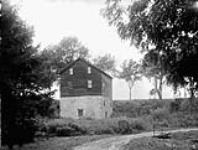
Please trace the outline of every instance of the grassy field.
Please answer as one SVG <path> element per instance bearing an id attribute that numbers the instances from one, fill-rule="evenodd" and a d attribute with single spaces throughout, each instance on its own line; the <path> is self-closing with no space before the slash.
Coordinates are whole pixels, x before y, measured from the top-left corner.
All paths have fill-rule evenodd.
<path id="1" fill-rule="evenodd" d="M 176 133 L 172 134 L 171 138 L 167 139 L 162 139 L 150 137 L 151 138 L 143 138 L 131 140 L 130 143 L 129 143 L 123 147 L 123 150 L 198 150 L 198 131 L 190 131 L 192 132 L 180 133 Z"/>
<path id="2" fill-rule="evenodd" d="M 146 120 L 147 124 L 154 125 L 157 127 L 162 128 L 175 128 L 194 127 L 198 126 L 198 99 L 192 99 L 194 100 L 188 99 L 165 99 L 163 100 L 147 100 L 125 101 L 115 101 L 113 107 L 113 112 L 112 117 L 117 117 L 124 116 L 128 118 L 133 118 Z"/>
<path id="3" fill-rule="evenodd" d="M 94 135 L 90 136 L 85 136 L 67 137 L 54 137 L 47 140 L 46 139 L 40 140 L 38 140 L 34 143 L 27 144 L 21 147 L 20 150 L 72 150 L 72 147 L 75 146 L 80 145 L 84 143 L 92 141 L 97 140 L 108 137 L 112 136 L 110 135 Z M 2 147 L 0 150 L 8 150 L 8 148 L 6 147 Z M 16 146 L 15 145 L 14 150 L 18 150 L 20 148 Z"/>

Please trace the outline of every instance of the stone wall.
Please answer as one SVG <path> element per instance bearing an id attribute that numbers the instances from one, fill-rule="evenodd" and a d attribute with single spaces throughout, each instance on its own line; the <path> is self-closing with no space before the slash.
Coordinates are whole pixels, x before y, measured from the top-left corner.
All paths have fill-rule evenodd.
<path id="1" fill-rule="evenodd" d="M 108 100 L 104 100 L 106 99 L 102 96 L 77 96 L 75 97 L 62 97 L 60 101 L 60 115 L 61 117 L 78 119 L 81 118 L 86 118 L 101 119 L 107 117 L 108 117 L 111 115 L 112 109 Z M 79 115 L 79 110 L 83 110 L 83 114 L 80 118 Z M 105 113 L 106 111 L 107 115 Z"/>

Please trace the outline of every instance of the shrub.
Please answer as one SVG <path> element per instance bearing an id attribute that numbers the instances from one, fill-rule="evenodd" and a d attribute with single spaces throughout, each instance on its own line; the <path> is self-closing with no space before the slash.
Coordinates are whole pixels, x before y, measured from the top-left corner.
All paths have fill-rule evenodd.
<path id="1" fill-rule="evenodd" d="M 163 108 L 160 108 L 156 109 L 156 110 L 151 113 L 153 114 L 151 114 L 154 121 L 161 121 L 165 119 L 168 120 L 170 116 L 170 114 L 168 110 L 169 109 Z"/>
<path id="2" fill-rule="evenodd" d="M 100 127 L 102 128 L 98 128 L 93 130 L 95 132 L 93 133 L 99 135 L 104 134 L 115 134 L 115 132 L 113 128 L 111 127 L 104 127 L 106 128 Z"/>
<path id="3" fill-rule="evenodd" d="M 68 136 L 75 135 L 74 132 L 76 131 L 74 129 L 68 126 L 63 126 L 65 127 L 61 126 L 63 127 L 57 127 L 56 131 L 56 135 L 59 136 Z"/>
<path id="4" fill-rule="evenodd" d="M 170 110 L 171 113 L 176 112 L 180 110 L 180 106 L 183 100 L 184 99 L 175 99 L 175 100 L 171 102 L 169 106 Z"/>
<path id="5" fill-rule="evenodd" d="M 87 130 L 85 128 L 81 127 L 79 127 L 79 126 L 75 124 L 69 123 L 70 124 L 60 126 L 56 126 L 55 125 L 55 129 L 54 130 L 56 135 L 59 136 L 72 136 L 83 135 L 87 133 Z M 53 126 L 52 126 L 53 128 L 52 129 L 54 128 Z"/>
<path id="6" fill-rule="evenodd" d="M 113 112 L 112 117 L 120 117 L 124 116 L 134 118 L 146 116 L 151 115 L 151 113 L 157 109 L 162 108 L 168 108 L 169 102 L 170 104 L 172 100 L 168 99 L 160 101 L 155 99 L 154 100 L 150 99 L 152 100 L 143 100 L 125 101 L 114 101 L 113 104 Z"/>
<path id="7" fill-rule="evenodd" d="M 147 123 L 145 123 L 147 122 L 142 119 L 138 119 L 136 120 L 132 123 L 132 128 L 136 130 L 137 131 L 143 131 L 149 129 L 150 129 L 150 125 Z"/>
<path id="8" fill-rule="evenodd" d="M 126 120 L 119 120 L 118 123 L 118 131 L 117 132 L 121 134 L 128 134 L 132 132 L 132 128 L 130 127 L 130 123 Z"/>
<path id="9" fill-rule="evenodd" d="M 86 119 L 77 120 L 59 119 L 49 120 L 49 122 L 45 122 L 44 125 L 41 130 L 52 136 L 56 135 L 57 136 L 71 136 L 89 134 L 127 134 L 136 133 L 147 128 L 145 123 L 144 120 L 135 120 L 131 118 L 121 117 L 123 118 L 112 118 L 97 120 L 84 120 Z"/>
<path id="10" fill-rule="evenodd" d="M 181 111 L 186 112 L 198 112 L 198 99 L 187 99 L 183 100 L 180 106 L 181 108 L 180 107 Z"/>

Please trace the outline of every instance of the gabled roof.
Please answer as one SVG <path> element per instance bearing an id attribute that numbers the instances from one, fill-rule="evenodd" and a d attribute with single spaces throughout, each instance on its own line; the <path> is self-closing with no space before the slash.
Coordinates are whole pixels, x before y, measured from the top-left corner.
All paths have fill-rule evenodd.
<path id="1" fill-rule="evenodd" d="M 78 59 L 68 64 L 64 69 L 60 71 L 60 75 L 61 74 L 70 68 L 76 63 L 80 61 L 84 62 L 85 63 L 89 66 L 90 66 L 98 71 L 108 77 L 112 79 L 112 77 L 100 69 L 90 63 L 84 59 L 82 58 L 78 58 Z"/>

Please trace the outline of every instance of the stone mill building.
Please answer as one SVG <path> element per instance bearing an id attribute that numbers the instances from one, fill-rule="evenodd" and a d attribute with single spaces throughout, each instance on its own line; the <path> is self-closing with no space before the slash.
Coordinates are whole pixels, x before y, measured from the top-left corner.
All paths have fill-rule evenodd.
<path id="1" fill-rule="evenodd" d="M 69 64 L 61 71 L 60 76 L 60 117 L 67 117 L 77 119 L 81 118 L 85 118 L 100 119 L 110 117 L 112 110 L 112 77 L 110 76 L 87 61 L 81 58 L 80 58 L 75 61 Z"/>

